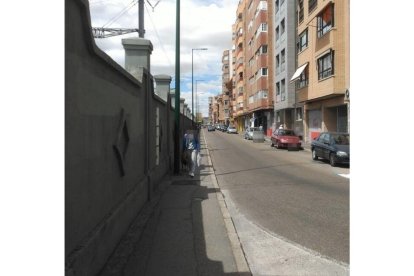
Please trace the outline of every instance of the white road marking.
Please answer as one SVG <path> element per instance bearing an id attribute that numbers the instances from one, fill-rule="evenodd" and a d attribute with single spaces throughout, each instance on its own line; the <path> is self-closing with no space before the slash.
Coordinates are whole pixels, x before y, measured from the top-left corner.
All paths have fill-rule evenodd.
<path id="1" fill-rule="evenodd" d="M 347 174 L 337 174 L 340 176 L 350 179 L 350 174 L 349 173 Z"/>

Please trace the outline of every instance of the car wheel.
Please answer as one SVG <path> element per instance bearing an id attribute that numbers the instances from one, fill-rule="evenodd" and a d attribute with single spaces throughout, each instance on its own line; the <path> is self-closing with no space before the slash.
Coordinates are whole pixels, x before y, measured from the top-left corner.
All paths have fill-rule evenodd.
<path id="1" fill-rule="evenodd" d="M 316 154 L 316 150 L 314 149 L 312 149 L 312 159 L 314 160 L 318 160 L 318 156 Z"/>
<path id="2" fill-rule="evenodd" d="M 334 167 L 336 166 L 335 157 L 334 159 L 334 155 L 332 152 L 329 157 L 330 164 L 333 168 Z"/>
<path id="3" fill-rule="evenodd" d="M 274 147 L 274 145 L 272 141 L 270 146 L 273 147 Z"/>
<path id="4" fill-rule="evenodd" d="M 280 148 L 279 145 L 280 144 L 276 141 L 275 147 L 278 149 Z"/>

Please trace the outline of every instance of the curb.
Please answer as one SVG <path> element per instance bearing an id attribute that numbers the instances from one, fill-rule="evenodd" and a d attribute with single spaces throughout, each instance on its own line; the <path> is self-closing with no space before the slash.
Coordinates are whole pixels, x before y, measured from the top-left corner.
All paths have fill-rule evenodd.
<path id="1" fill-rule="evenodd" d="M 215 174 L 214 169 L 210 175 L 215 189 L 216 189 L 216 194 L 220 207 L 221 212 L 224 220 L 228 236 L 230 241 L 238 272 L 239 273 L 244 273 L 249 272 L 251 275 L 251 271 L 246 258 L 245 253 L 234 225 L 234 223 L 227 208 L 227 205 L 224 197 L 222 193 Z M 208 163 L 213 169 L 213 164 L 211 159 L 210 154 L 205 137 L 203 130 L 203 136 L 206 147 Z"/>

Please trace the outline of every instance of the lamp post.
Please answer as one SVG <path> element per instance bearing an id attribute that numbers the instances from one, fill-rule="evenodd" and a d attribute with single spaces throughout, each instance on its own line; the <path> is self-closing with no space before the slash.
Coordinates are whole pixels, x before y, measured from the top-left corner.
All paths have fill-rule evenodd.
<path id="1" fill-rule="evenodd" d="M 194 83 L 193 77 L 194 79 L 193 68 L 193 54 L 195 50 L 209 50 L 206 48 L 193 48 L 192 51 L 192 64 L 191 62 L 192 66 L 192 120 L 194 125 L 194 91 L 193 87 Z"/>
<path id="2" fill-rule="evenodd" d="M 197 83 L 205 80 L 196 80 L 195 83 L 196 83 L 195 88 L 196 86 L 195 92 L 196 90 L 195 94 L 196 92 L 196 114 L 195 112 L 196 116 L 196 121 L 197 119 L 197 113 L 199 113 L 199 103 L 197 89 Z"/>

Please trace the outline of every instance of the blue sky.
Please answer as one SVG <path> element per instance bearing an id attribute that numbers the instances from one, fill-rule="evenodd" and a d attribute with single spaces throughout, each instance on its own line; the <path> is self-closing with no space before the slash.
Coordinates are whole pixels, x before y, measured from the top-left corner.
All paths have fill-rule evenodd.
<path id="1" fill-rule="evenodd" d="M 221 60 L 223 51 L 231 48 L 232 26 L 235 20 L 238 0 L 225 0 L 221 1 L 203 0 L 181 0 L 180 59 L 180 89 L 180 95 L 191 108 L 191 54 L 193 48 L 208 48 L 208 51 L 193 51 L 194 80 L 204 80 L 197 83 L 197 89 L 200 93 L 200 109 L 204 116 L 208 116 L 208 97 L 221 93 Z M 172 76 L 171 88 L 175 87 L 175 22 L 176 0 L 162 0 L 157 4 L 158 0 L 150 0 L 146 5 L 144 17 L 145 21 L 145 38 L 150 39 L 154 47 L 151 59 L 151 70 L 153 75 L 164 74 Z M 109 25 L 110 21 L 134 0 L 90 0 L 92 27 L 101 27 L 108 23 L 106 27 L 137 28 L 138 24 L 138 5 L 133 6 L 117 20 Z M 138 36 L 134 33 L 126 35 L 103 39 L 96 39 L 97 45 L 123 67 L 124 65 L 124 51 L 121 44 L 121 38 Z M 194 93 L 197 91 L 194 83 Z M 155 6 L 154 11 L 151 6 Z"/>

